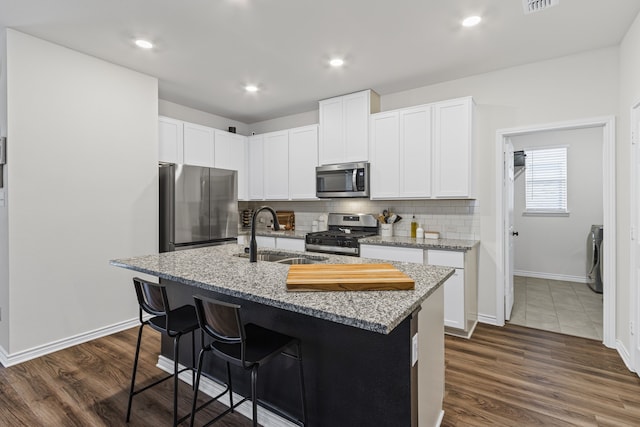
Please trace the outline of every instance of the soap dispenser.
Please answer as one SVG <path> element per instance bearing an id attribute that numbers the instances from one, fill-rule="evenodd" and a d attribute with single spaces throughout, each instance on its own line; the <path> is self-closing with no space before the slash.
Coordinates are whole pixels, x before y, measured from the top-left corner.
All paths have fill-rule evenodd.
<path id="1" fill-rule="evenodd" d="M 420 240 L 424 239 L 424 230 L 421 225 L 418 225 L 418 227 L 416 231 L 416 237 L 419 241 Z"/>

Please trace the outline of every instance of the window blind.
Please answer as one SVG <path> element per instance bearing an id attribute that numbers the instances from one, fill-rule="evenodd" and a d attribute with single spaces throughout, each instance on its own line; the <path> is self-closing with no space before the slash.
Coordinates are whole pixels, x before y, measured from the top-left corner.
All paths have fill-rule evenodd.
<path id="1" fill-rule="evenodd" d="M 567 147 L 557 147 L 555 148 L 534 149 L 526 150 L 525 172 L 526 206 L 526 212 L 555 213 L 567 213 Z"/>

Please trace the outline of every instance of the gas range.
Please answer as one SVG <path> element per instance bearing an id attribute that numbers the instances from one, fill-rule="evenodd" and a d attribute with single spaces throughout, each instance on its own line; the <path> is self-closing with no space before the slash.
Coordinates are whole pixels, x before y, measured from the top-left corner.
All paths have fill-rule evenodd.
<path id="1" fill-rule="evenodd" d="M 331 213 L 328 217 L 328 230 L 308 233 L 305 240 L 305 249 L 308 251 L 341 254 L 342 255 L 359 256 L 360 252 L 360 245 L 358 239 L 378 234 L 378 228 L 376 216 L 369 214 L 347 214 Z"/>

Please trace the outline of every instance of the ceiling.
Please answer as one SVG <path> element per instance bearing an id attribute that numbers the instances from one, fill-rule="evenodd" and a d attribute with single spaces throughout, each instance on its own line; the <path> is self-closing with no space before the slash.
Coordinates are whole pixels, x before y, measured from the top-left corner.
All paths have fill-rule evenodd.
<path id="1" fill-rule="evenodd" d="M 369 88 L 382 95 L 503 68 L 619 44 L 640 9 L 639 0 L 560 0 L 559 5 L 536 13 L 524 15 L 522 0 L 152 0 L 0 0 L 0 27 L 9 27 L 159 78 L 159 98 L 250 124 L 269 119 L 316 109 L 318 100 Z M 477 27 L 463 28 L 459 23 L 468 15 L 481 15 L 484 19 Z M 134 38 L 147 38 L 157 46 L 145 52 L 133 44 Z M 329 67 L 328 60 L 334 56 L 344 57 L 345 65 L 340 70 Z M 261 89 L 256 93 L 246 93 L 243 87 L 253 83 Z"/>

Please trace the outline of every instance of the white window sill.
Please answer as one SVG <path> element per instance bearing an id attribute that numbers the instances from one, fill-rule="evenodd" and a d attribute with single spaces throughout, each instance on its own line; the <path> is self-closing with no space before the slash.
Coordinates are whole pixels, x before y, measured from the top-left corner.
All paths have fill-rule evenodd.
<path id="1" fill-rule="evenodd" d="M 523 211 L 522 216 L 548 217 L 568 217 L 570 216 L 570 212 L 568 211 Z"/>

